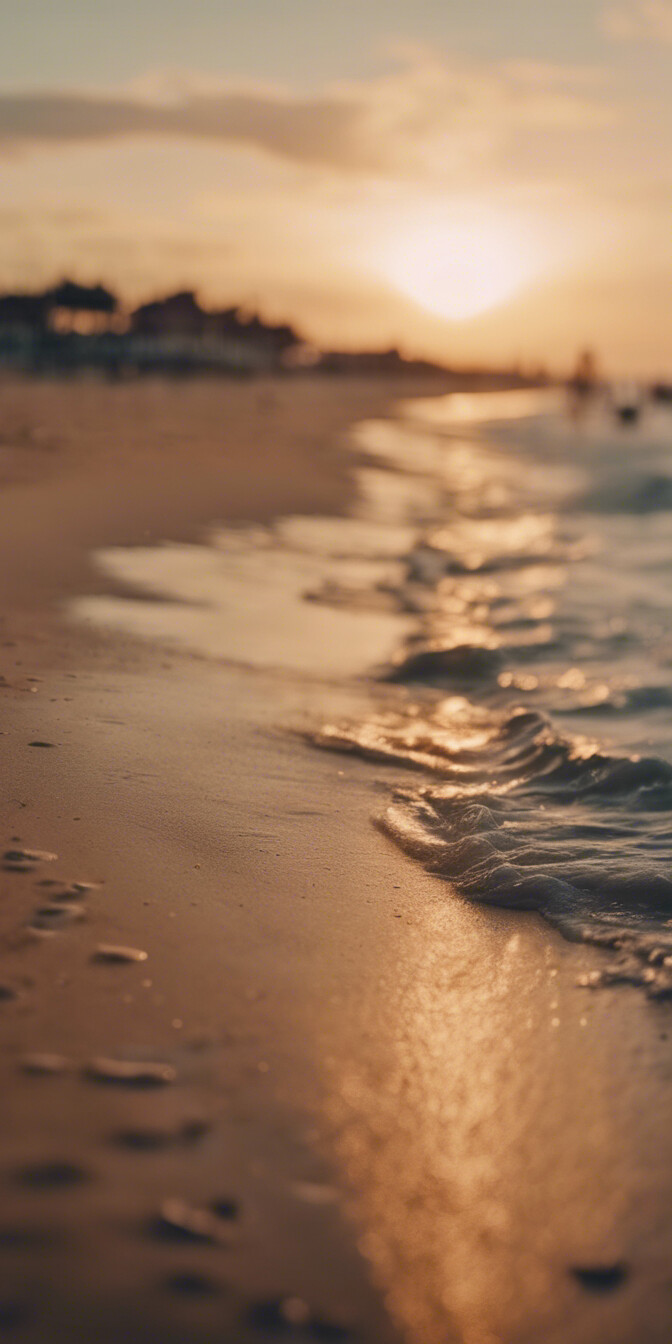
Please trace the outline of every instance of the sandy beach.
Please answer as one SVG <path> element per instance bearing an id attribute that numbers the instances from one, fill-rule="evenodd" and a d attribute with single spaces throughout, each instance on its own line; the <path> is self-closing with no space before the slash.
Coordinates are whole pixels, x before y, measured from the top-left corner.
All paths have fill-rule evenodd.
<path id="1" fill-rule="evenodd" d="M 353 423 L 389 415 L 395 398 L 439 394 L 446 386 L 300 378 L 262 383 L 1 381 L 0 386 L 0 588 L 3 615 L 0 671 L 3 834 L 0 1055 L 5 1103 L 0 1116 L 0 1330 L 19 1340 L 253 1344 L 268 1339 L 455 1344 L 665 1344 L 672 1328 L 669 1006 L 625 985 L 592 993 L 576 983 L 602 964 L 598 950 L 565 941 L 537 916 L 468 903 L 401 853 L 370 823 L 400 773 L 392 766 L 314 750 L 301 736 L 307 728 L 371 703 L 367 680 L 293 671 L 142 640 L 72 617 L 72 600 L 125 593 L 91 558 L 98 549 L 196 541 L 213 522 L 265 524 L 284 515 L 342 515 L 357 494 L 344 436 Z"/>

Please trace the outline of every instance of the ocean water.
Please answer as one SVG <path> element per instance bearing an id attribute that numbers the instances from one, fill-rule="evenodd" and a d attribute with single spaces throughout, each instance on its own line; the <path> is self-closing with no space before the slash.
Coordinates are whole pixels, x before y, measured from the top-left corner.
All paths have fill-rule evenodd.
<path id="1" fill-rule="evenodd" d="M 569 938 L 593 941 L 614 951 L 594 982 L 625 980 L 644 985 L 653 996 L 672 993 L 672 415 L 651 408 L 636 427 L 621 426 L 604 403 L 573 408 L 550 393 L 408 404 L 395 425 L 360 427 L 359 444 L 391 473 L 435 479 L 437 510 L 416 535 L 395 594 L 400 610 L 415 612 L 414 626 L 379 676 L 405 690 L 404 700 L 361 721 L 324 725 L 318 744 L 392 762 L 417 776 L 417 782 L 400 787 L 378 822 L 403 849 L 470 899 L 540 912 Z"/>
<path id="2" fill-rule="evenodd" d="M 219 657 L 296 675 L 367 683 L 369 710 L 360 717 L 321 724 L 311 736 L 315 745 L 398 766 L 399 786 L 376 821 L 397 844 L 447 883 L 447 889 L 474 900 L 540 912 L 567 937 L 598 943 L 612 952 L 591 982 L 630 981 L 657 995 L 672 994 L 672 413 L 650 406 L 635 426 L 622 426 L 599 399 L 577 408 L 556 391 L 445 397 L 402 404 L 393 418 L 353 426 L 350 444 L 359 497 L 348 519 L 282 519 L 274 527 L 216 528 L 206 544 L 105 552 L 98 563 L 127 587 L 129 596 L 79 599 L 74 615 Z"/>

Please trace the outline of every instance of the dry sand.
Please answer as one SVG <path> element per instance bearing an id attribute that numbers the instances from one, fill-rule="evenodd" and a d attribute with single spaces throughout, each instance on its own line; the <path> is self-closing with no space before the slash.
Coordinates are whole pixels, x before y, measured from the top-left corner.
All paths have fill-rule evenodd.
<path id="1" fill-rule="evenodd" d="M 2 850 L 51 850 L 59 857 L 1 873 L 0 1060 L 4 1103 L 0 1117 L 0 1329 L 23 1341 L 250 1342 L 273 1338 L 483 1344 L 667 1342 L 672 1331 L 669 1009 L 627 988 L 593 994 L 576 988 L 576 976 L 595 965 L 596 952 L 564 943 L 537 919 L 467 905 L 393 849 L 368 822 L 394 772 L 311 750 L 284 730 L 366 699 L 367 689 L 221 665 L 75 627 L 59 615 L 66 597 L 102 587 L 87 555 L 92 546 L 189 536 L 215 517 L 267 519 L 282 512 L 340 510 L 353 490 L 337 437 L 353 419 L 385 413 L 390 387 L 306 380 L 272 385 L 3 383 L 0 387 L 0 580 L 5 618 L 2 652 Z M 153 1075 L 107 1081 L 101 1059 L 159 1065 Z M 93 960 L 100 946 L 146 952 L 140 961 Z M 74 880 L 102 885 L 53 901 Z"/>

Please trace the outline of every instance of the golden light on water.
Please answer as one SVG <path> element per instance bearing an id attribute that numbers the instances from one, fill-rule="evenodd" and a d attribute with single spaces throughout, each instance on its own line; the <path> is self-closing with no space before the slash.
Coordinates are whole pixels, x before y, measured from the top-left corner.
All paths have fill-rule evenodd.
<path id="1" fill-rule="evenodd" d="M 493 212 L 486 206 L 469 205 L 440 211 L 428 210 L 400 228 L 383 245 L 376 264 L 388 283 L 425 310 L 449 321 L 466 321 L 499 306 L 527 287 L 550 266 L 555 249 L 550 238 L 546 238 L 527 221 Z"/>

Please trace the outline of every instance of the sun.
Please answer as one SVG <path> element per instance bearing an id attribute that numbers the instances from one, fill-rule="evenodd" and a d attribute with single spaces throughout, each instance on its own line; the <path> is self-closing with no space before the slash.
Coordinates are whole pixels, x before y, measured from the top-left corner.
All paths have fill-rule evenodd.
<path id="1" fill-rule="evenodd" d="M 545 267 L 545 248 L 527 222 L 473 208 L 427 213 L 394 229 L 383 243 L 376 261 L 376 268 L 389 284 L 427 311 L 449 321 L 466 321 L 503 304 L 532 282 Z"/>

